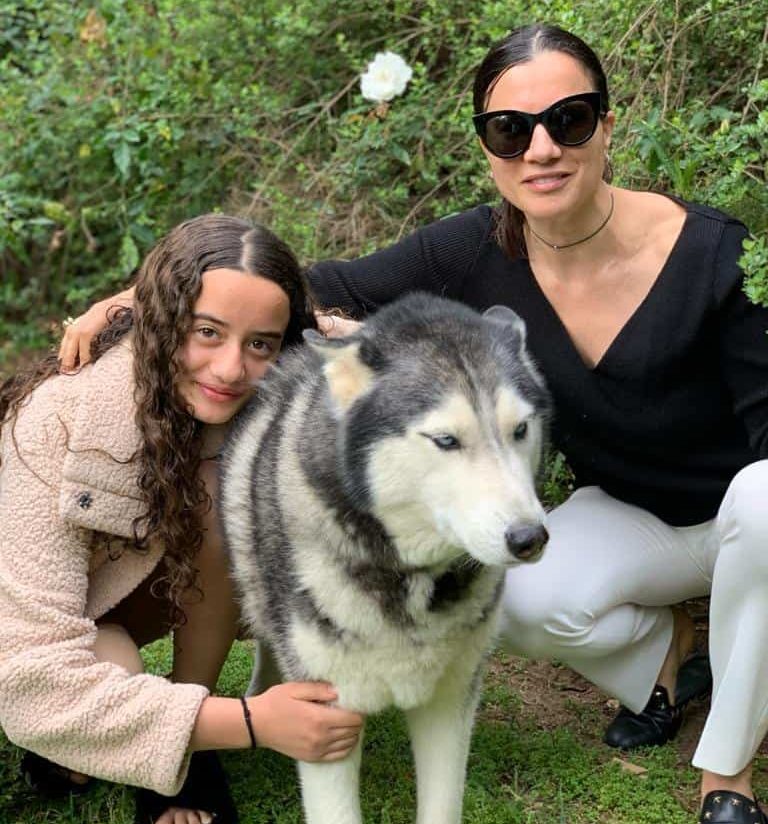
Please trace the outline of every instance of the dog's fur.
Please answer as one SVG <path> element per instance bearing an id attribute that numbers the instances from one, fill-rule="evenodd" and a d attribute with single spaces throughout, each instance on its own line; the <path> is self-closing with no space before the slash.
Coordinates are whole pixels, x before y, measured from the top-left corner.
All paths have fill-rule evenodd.
<path id="1" fill-rule="evenodd" d="M 492 639 L 505 567 L 537 556 L 547 537 L 534 487 L 549 406 L 544 383 L 525 351 L 523 322 L 510 310 L 495 306 L 483 316 L 459 304 L 427 295 L 409 295 L 380 310 L 350 338 L 330 341 L 309 332 L 309 345 L 287 355 L 259 386 L 255 397 L 241 415 L 225 451 L 221 480 L 221 516 L 243 612 L 255 637 L 268 642 L 286 680 L 328 680 L 338 689 L 338 705 L 371 714 L 393 704 L 406 712 L 416 762 L 419 824 L 453 824 L 460 821 L 465 767 L 484 654 Z M 307 822 L 311 824 L 359 824 L 358 778 L 360 746 L 341 763 L 299 764 Z"/>

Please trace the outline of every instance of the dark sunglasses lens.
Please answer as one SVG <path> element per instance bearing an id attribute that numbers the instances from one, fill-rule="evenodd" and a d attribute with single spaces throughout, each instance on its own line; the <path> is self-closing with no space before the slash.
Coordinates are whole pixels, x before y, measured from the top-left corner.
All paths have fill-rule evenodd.
<path id="1" fill-rule="evenodd" d="M 594 133 L 597 123 L 597 115 L 594 109 L 587 102 L 579 100 L 573 100 L 556 107 L 552 110 L 547 118 L 546 127 L 552 138 L 559 143 L 567 146 L 578 145 L 589 140 Z"/>
<path id="2" fill-rule="evenodd" d="M 489 151 L 501 157 L 513 157 L 524 152 L 530 142 L 531 132 L 530 126 L 525 119 L 514 114 L 500 114 L 489 119 L 485 125 L 485 143 Z"/>

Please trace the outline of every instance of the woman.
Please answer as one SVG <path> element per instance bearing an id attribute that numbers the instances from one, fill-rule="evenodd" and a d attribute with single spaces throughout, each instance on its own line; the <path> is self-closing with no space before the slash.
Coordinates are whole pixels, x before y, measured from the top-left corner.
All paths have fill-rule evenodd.
<path id="1" fill-rule="evenodd" d="M 667 606 L 711 592 L 710 647 L 714 684 L 712 707 L 693 763 L 703 770 L 700 822 L 765 823 L 751 788 L 751 760 L 768 727 L 768 673 L 761 653 L 768 637 L 767 506 L 768 466 L 768 310 L 751 305 L 743 295 L 738 261 L 746 228 L 722 213 L 670 197 L 611 186 L 608 156 L 614 123 L 604 72 L 595 54 L 582 40 L 553 26 L 534 25 L 518 29 L 492 47 L 478 70 L 474 87 L 475 127 L 503 202 L 497 210 L 482 206 L 423 228 L 397 245 L 357 261 L 320 263 L 309 278 L 319 302 L 361 317 L 406 290 L 425 288 L 483 309 L 494 304 L 508 305 L 527 321 L 529 346 L 546 376 L 555 401 L 554 443 L 567 457 L 576 475 L 576 492 L 550 515 L 548 547 L 540 563 L 509 572 L 505 592 L 504 639 L 515 651 L 565 661 L 626 705 L 605 733 L 608 744 L 625 748 L 668 741 L 681 725 L 681 703 L 708 688 L 707 674 L 685 660 L 693 642 L 693 627 L 685 612 Z M 62 356 L 69 363 L 87 344 L 87 331 L 103 313 L 103 305 L 84 317 L 63 345 Z"/>
<path id="2" fill-rule="evenodd" d="M 211 696 L 239 622 L 211 502 L 215 497 L 215 461 L 226 427 L 285 344 L 298 342 L 302 328 L 314 325 L 304 280 L 292 252 L 268 230 L 225 215 L 206 215 L 179 225 L 150 252 L 137 277 L 135 308 L 118 314 L 96 343 L 92 363 L 73 375 L 57 375 L 55 359 L 7 382 L 0 397 L 2 429 L 0 575 L 0 724 L 12 741 L 40 755 L 25 758 L 26 770 L 42 789 L 65 788 L 91 775 L 150 788 L 138 794 L 136 822 L 166 824 L 237 821 L 216 757 L 201 751 L 262 745 L 304 760 L 333 760 L 344 757 L 358 739 L 360 716 L 327 706 L 336 696 L 329 684 L 285 684 L 244 700 Z M 171 680 L 143 674 L 138 648 L 174 628 L 174 659 Z"/>

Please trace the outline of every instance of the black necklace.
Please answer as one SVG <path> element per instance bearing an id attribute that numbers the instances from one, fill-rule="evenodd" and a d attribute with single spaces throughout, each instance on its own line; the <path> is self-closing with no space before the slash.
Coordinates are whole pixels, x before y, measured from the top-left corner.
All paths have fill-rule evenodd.
<path id="1" fill-rule="evenodd" d="M 528 223 L 528 228 L 535 237 L 553 250 L 558 251 L 578 245 L 587 241 L 596 236 L 607 225 L 613 214 L 614 210 L 614 196 L 612 192 L 610 194 L 610 207 L 607 215 L 601 224 L 592 232 L 586 236 L 578 240 L 565 244 L 554 244 L 542 237 Z"/>

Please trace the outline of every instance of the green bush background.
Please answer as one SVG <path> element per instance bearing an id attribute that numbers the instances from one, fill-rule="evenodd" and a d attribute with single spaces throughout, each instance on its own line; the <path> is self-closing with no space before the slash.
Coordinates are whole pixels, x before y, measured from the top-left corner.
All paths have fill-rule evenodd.
<path id="1" fill-rule="evenodd" d="M 725 209 L 746 221 L 755 237 L 744 261 L 752 297 L 768 302 L 768 191 L 768 54 L 765 0 L 656 1 L 610 0 L 469 3 L 464 0 L 222 0 L 74 3 L 69 0 L 0 1 L 0 367 L 21 350 L 49 343 L 50 319 L 78 313 L 90 301 L 122 284 L 152 242 L 180 219 L 214 208 L 244 214 L 268 223 L 292 245 L 304 261 L 366 252 L 432 219 L 495 197 L 470 125 L 472 72 L 488 45 L 514 25 L 538 19 L 555 22 L 583 36 L 605 60 L 619 123 L 612 158 L 619 185 L 660 188 Z M 415 69 L 407 94 L 395 100 L 383 118 L 360 96 L 358 77 L 378 49 L 398 51 Z"/>

